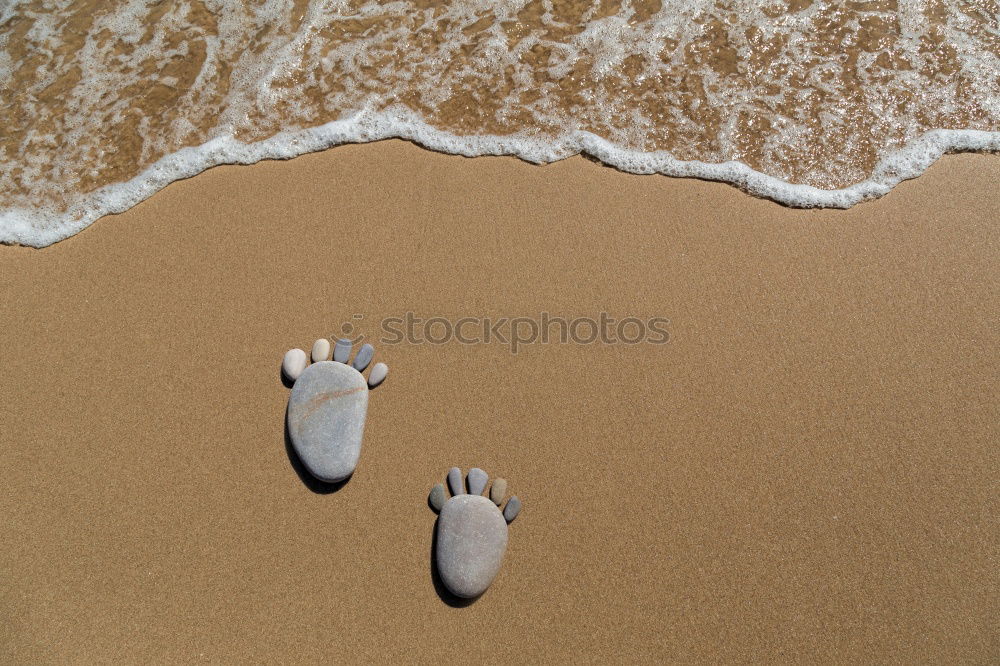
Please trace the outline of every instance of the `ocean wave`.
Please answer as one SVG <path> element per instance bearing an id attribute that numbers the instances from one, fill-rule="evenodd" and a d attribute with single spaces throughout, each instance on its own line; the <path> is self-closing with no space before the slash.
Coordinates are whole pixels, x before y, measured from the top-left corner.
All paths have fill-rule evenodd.
<path id="1" fill-rule="evenodd" d="M 489 155 L 514 156 L 535 164 L 549 163 L 584 153 L 628 173 L 690 177 L 730 183 L 751 194 L 794 207 L 848 208 L 858 203 L 883 196 L 903 180 L 916 178 L 947 152 L 1000 151 L 1000 132 L 965 130 L 932 130 L 880 162 L 871 178 L 843 189 L 826 190 L 803 184 L 793 184 L 755 170 L 736 160 L 720 164 L 680 160 L 664 152 L 639 152 L 619 146 L 588 132 L 577 132 L 554 141 L 543 141 L 529 137 L 503 136 L 459 136 L 435 129 L 404 107 L 377 113 L 358 113 L 354 117 L 295 132 L 283 132 L 259 142 L 245 143 L 231 137 L 219 137 L 201 146 L 185 148 L 162 158 L 130 181 L 104 186 L 73 205 L 69 211 L 57 213 L 43 209 L 11 209 L 0 212 L 0 243 L 44 247 L 74 235 L 105 215 L 122 213 L 173 182 L 194 176 L 212 167 L 225 164 L 250 164 L 269 159 L 287 159 L 341 145 L 397 138 L 408 140 L 431 150 L 470 157 Z"/>
<path id="2" fill-rule="evenodd" d="M 448 154 L 511 155 L 540 164 L 583 153 L 624 171 L 718 180 L 792 207 L 845 207 L 883 195 L 902 180 L 917 176 L 946 151 L 997 151 L 1000 128 L 1000 10 L 994 1 L 908 2 L 889 0 L 829 4 L 807 0 L 624 0 L 620 2 L 537 0 L 375 1 L 367 0 L 177 0 L 155 3 L 132 0 L 12 0 L 0 8 L 0 127 L 0 242 L 42 246 L 72 235 L 103 215 L 123 211 L 176 180 L 218 165 L 283 159 L 341 144 L 399 137 Z"/>

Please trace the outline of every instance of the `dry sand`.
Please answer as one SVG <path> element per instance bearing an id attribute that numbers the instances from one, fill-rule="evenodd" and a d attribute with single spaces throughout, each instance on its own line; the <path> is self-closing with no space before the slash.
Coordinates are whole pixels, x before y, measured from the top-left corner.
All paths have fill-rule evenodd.
<path id="1" fill-rule="evenodd" d="M 49 249 L 0 248 L 3 314 L 0 654 L 3 662 L 312 662 L 773 661 L 995 662 L 998 658 L 998 362 L 1000 161 L 990 156 L 951 157 L 883 199 L 848 211 L 791 211 L 720 184 L 625 175 L 578 158 L 541 168 L 504 158 L 464 159 L 390 142 L 344 147 L 290 161 L 214 169 Z M 286 452 L 282 422 L 288 394 L 277 372 L 284 350 L 333 335 L 357 312 L 361 330 L 378 341 L 380 319 L 411 311 L 423 315 L 668 316 L 671 341 L 665 345 L 533 345 L 513 355 L 505 345 L 395 345 L 378 349 L 391 377 L 372 396 L 362 462 L 353 479 L 336 493 L 316 493 L 296 474 Z M 457 609 L 438 596 L 429 571 L 433 516 L 425 495 L 453 464 L 504 475 L 524 502 L 500 575 L 486 595 L 471 606 Z"/>

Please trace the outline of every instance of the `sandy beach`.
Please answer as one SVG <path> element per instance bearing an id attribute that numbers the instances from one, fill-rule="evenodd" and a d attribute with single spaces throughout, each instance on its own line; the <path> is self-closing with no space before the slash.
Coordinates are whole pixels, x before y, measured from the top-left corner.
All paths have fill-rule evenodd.
<path id="1" fill-rule="evenodd" d="M 949 157 L 882 199 L 845 210 L 794 210 L 717 183 L 624 174 L 578 157 L 540 168 L 511 158 L 461 158 L 389 141 L 343 147 L 282 162 L 211 169 L 49 248 L 0 247 L 2 400 L 0 475 L 0 661 L 7 663 L 140 663 L 663 662 L 988 663 L 1000 660 L 997 514 L 1000 273 L 1000 160 L 979 154 Z M 283 426 L 288 394 L 278 371 L 285 350 L 339 334 L 350 320 L 392 371 L 371 397 L 361 464 L 351 481 L 333 493 L 308 482 L 290 459 Z M 432 512 L 426 494 L 454 464 L 504 477 L 523 502 L 500 573 L 488 592 L 472 605 L 457 608 L 435 585 L 431 571 Z M 380 322 L 409 312 L 421 317 L 636 317 L 669 319 L 668 344 L 525 344 L 515 355 L 506 344 L 379 344 Z"/>

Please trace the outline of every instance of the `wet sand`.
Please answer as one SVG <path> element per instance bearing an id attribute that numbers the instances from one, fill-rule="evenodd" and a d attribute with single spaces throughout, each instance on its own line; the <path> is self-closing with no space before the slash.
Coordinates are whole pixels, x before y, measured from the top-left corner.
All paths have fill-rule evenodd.
<path id="1" fill-rule="evenodd" d="M 975 154 L 948 158 L 881 200 L 843 211 L 793 211 L 715 183 L 626 175 L 578 158 L 540 168 L 507 158 L 464 159 L 393 142 L 340 148 L 283 162 L 213 169 L 45 250 L 0 246 L 4 327 L 0 331 L 3 412 L 0 500 L 0 653 L 6 663 L 192 662 L 671 661 L 983 663 L 997 660 L 998 356 L 1000 160 Z M 334 493 L 304 481 L 287 455 L 283 419 L 288 393 L 277 372 L 283 352 L 353 322 L 378 345 L 380 320 L 411 311 L 420 316 L 626 316 L 670 318 L 668 345 L 528 344 L 515 355 L 503 344 L 387 345 L 377 349 L 391 376 L 371 397 L 362 463 L 352 480 Z M 524 503 L 500 574 L 484 598 L 459 608 L 435 588 L 430 566 L 433 524 L 426 493 L 455 464 L 504 476 Z"/>

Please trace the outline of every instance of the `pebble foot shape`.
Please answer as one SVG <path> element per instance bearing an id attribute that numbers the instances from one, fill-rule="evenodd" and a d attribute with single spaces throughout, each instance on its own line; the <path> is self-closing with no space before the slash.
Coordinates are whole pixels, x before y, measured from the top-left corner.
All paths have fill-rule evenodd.
<path id="1" fill-rule="evenodd" d="M 338 340 L 335 347 L 334 361 L 324 360 L 330 349 L 329 342 L 317 341 L 313 347 L 313 358 L 324 358 L 305 367 L 305 354 L 299 350 L 292 350 L 285 355 L 282 367 L 286 377 L 294 382 L 289 399 L 287 414 L 288 433 L 294 450 L 310 474 L 322 481 L 333 483 L 345 480 L 353 473 L 359 460 L 366 417 L 370 384 L 356 367 L 346 364 L 352 344 L 346 340 Z M 362 368 L 368 365 L 363 358 Z M 370 362 L 371 351 L 367 355 Z"/>
<path id="2" fill-rule="evenodd" d="M 520 501 L 512 497 L 502 513 L 497 503 L 482 495 L 465 493 L 462 486 L 461 469 L 453 468 L 448 473 L 448 482 L 453 494 L 450 499 L 444 500 L 444 487 L 438 483 L 431 492 L 430 505 L 437 510 L 437 504 L 442 502 L 436 527 L 437 535 L 435 566 L 446 588 L 457 597 L 473 599 L 483 594 L 494 580 L 501 566 L 508 539 L 508 523 L 515 518 L 520 508 Z M 470 471 L 469 488 L 478 487 L 479 481 Z M 483 478 L 481 492 L 489 478 Z"/>

